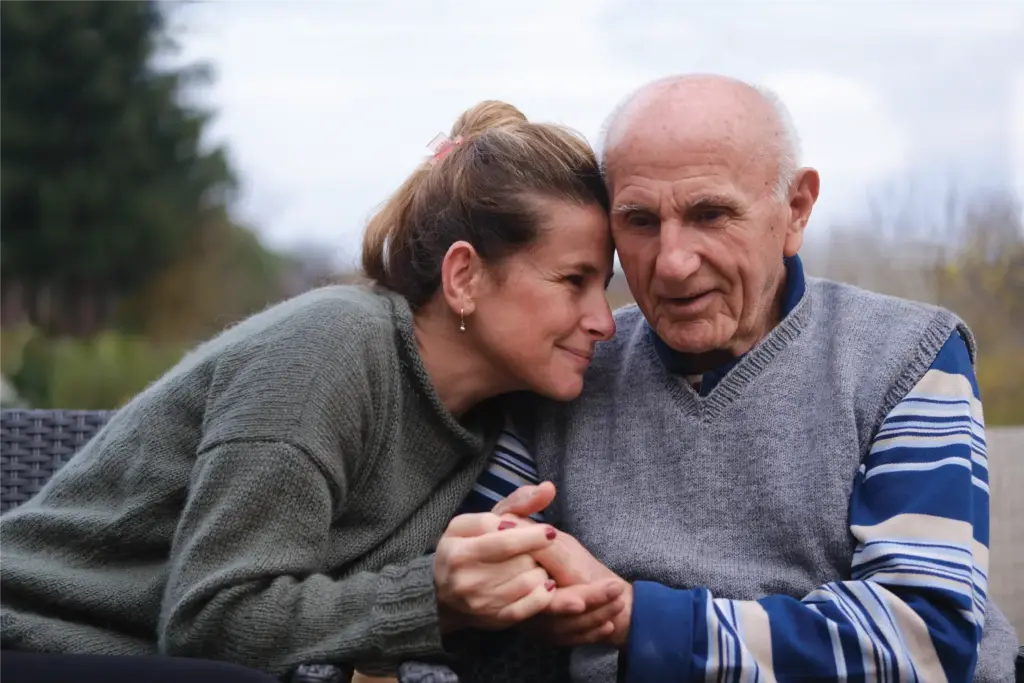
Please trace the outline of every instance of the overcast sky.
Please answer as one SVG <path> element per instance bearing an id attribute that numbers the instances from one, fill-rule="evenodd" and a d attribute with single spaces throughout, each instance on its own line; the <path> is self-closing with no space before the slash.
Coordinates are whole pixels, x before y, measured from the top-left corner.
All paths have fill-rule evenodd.
<path id="1" fill-rule="evenodd" d="M 822 193 L 810 230 L 826 230 L 831 223 L 855 220 L 865 209 L 865 195 L 910 182 L 934 185 L 953 175 L 964 186 L 1010 186 L 1024 199 L 1024 1 L 939 0 L 929 2 L 660 0 L 362 0 L 358 1 L 236 0 L 196 5 L 178 15 L 183 61 L 208 61 L 217 77 L 203 98 L 219 112 L 210 137 L 227 146 L 244 185 L 238 213 L 275 247 L 317 242 L 344 263 L 354 260 L 366 218 L 426 153 L 425 145 L 462 111 L 483 98 L 499 98 L 515 104 L 531 118 L 574 126 L 594 143 L 604 117 L 626 93 L 649 80 L 674 73 L 718 72 L 774 87 L 790 107 L 803 141 L 805 162 L 822 172 Z"/>

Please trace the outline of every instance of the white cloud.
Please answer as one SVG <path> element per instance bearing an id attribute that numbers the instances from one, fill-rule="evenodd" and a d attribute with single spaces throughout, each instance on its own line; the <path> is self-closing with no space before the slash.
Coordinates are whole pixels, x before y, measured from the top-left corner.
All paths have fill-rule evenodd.
<path id="1" fill-rule="evenodd" d="M 457 14 L 442 16 L 443 2 L 358 5 L 358 17 L 349 16 L 352 4 L 308 4 L 302 12 L 284 12 L 281 5 L 207 5 L 193 17 L 202 27 L 184 40 L 186 59 L 210 60 L 219 72 L 210 100 L 221 111 L 212 135 L 227 142 L 247 187 L 243 213 L 272 243 L 283 244 L 300 238 L 321 240 L 354 255 L 366 217 L 426 152 L 425 145 L 437 132 L 448 129 L 458 113 L 482 99 L 497 98 L 512 102 L 532 118 L 567 124 L 593 139 L 605 114 L 625 91 L 645 78 L 643 73 L 611 63 L 593 27 L 602 3 L 456 4 Z"/>
<path id="2" fill-rule="evenodd" d="M 815 211 L 816 222 L 840 215 L 849 205 L 851 198 L 859 194 L 865 187 L 897 173 L 907 165 L 908 135 L 888 109 L 879 92 L 863 82 L 818 71 L 792 71 L 771 75 L 762 82 L 777 92 L 789 109 L 801 138 L 804 164 L 817 168 L 822 178 L 821 197 Z"/>
<path id="3" fill-rule="evenodd" d="M 998 85 L 1014 53 L 994 48 L 1007 44 L 1024 16 L 1015 3 L 940 3 L 925 11 L 920 3 L 838 2 L 623 3 L 619 0 L 379 0 L 375 2 L 221 2 L 194 5 L 182 15 L 184 59 L 209 61 L 218 72 L 208 100 L 220 112 L 211 135 L 227 143 L 245 186 L 241 214 L 275 246 L 314 240 L 352 260 L 367 216 L 426 153 L 425 144 L 466 108 L 487 97 L 513 102 L 533 119 L 555 121 L 574 127 L 595 142 L 602 120 L 623 96 L 641 83 L 676 71 L 707 70 L 761 80 L 778 90 L 791 108 L 803 138 L 806 161 L 823 172 L 822 198 L 815 217 L 818 226 L 855 206 L 865 188 L 904 168 L 924 149 L 955 160 L 962 150 L 999 143 L 1000 136 L 977 111 L 992 111 L 985 94 Z M 984 87 L 962 90 L 964 81 L 980 73 L 988 74 Z M 942 49 L 940 63 L 924 61 L 921 45 Z"/>

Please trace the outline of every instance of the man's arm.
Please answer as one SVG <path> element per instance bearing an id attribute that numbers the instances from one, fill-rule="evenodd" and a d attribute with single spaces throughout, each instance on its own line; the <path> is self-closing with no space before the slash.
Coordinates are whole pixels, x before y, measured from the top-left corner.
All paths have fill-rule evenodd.
<path id="1" fill-rule="evenodd" d="M 878 681 L 970 681 L 976 663 L 984 617 L 988 563 L 989 517 L 988 475 L 982 409 L 970 357 L 963 339 L 954 331 L 923 378 L 886 417 L 857 476 L 851 500 L 851 530 L 857 541 L 850 580 L 823 585 L 801 600 L 775 595 L 755 601 L 716 600 L 705 588 L 680 590 L 642 581 L 634 585 L 632 616 L 621 663 L 625 681 L 651 683 L 728 676 L 728 680 L 775 681 L 818 679 Z"/>

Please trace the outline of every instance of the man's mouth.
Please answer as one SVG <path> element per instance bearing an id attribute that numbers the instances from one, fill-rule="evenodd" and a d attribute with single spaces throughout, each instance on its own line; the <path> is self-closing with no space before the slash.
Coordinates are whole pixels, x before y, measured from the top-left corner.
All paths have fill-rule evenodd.
<path id="1" fill-rule="evenodd" d="M 710 303 L 714 290 L 707 290 L 690 296 L 665 298 L 664 301 L 673 312 L 683 315 L 690 315 L 699 313 Z"/>

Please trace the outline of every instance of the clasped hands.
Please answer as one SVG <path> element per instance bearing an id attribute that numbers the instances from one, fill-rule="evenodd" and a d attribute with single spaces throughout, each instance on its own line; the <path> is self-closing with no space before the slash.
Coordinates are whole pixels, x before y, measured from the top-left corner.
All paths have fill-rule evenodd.
<path id="1" fill-rule="evenodd" d="M 515 626 L 546 643 L 563 646 L 603 643 L 622 648 L 628 636 L 633 587 L 597 560 L 575 538 L 548 525 L 537 523 L 528 517 L 547 508 L 555 496 L 555 487 L 548 481 L 538 486 L 523 486 L 488 513 L 460 515 L 452 520 L 435 551 L 434 571 L 442 631 L 448 633 L 469 627 L 496 631 Z"/>

